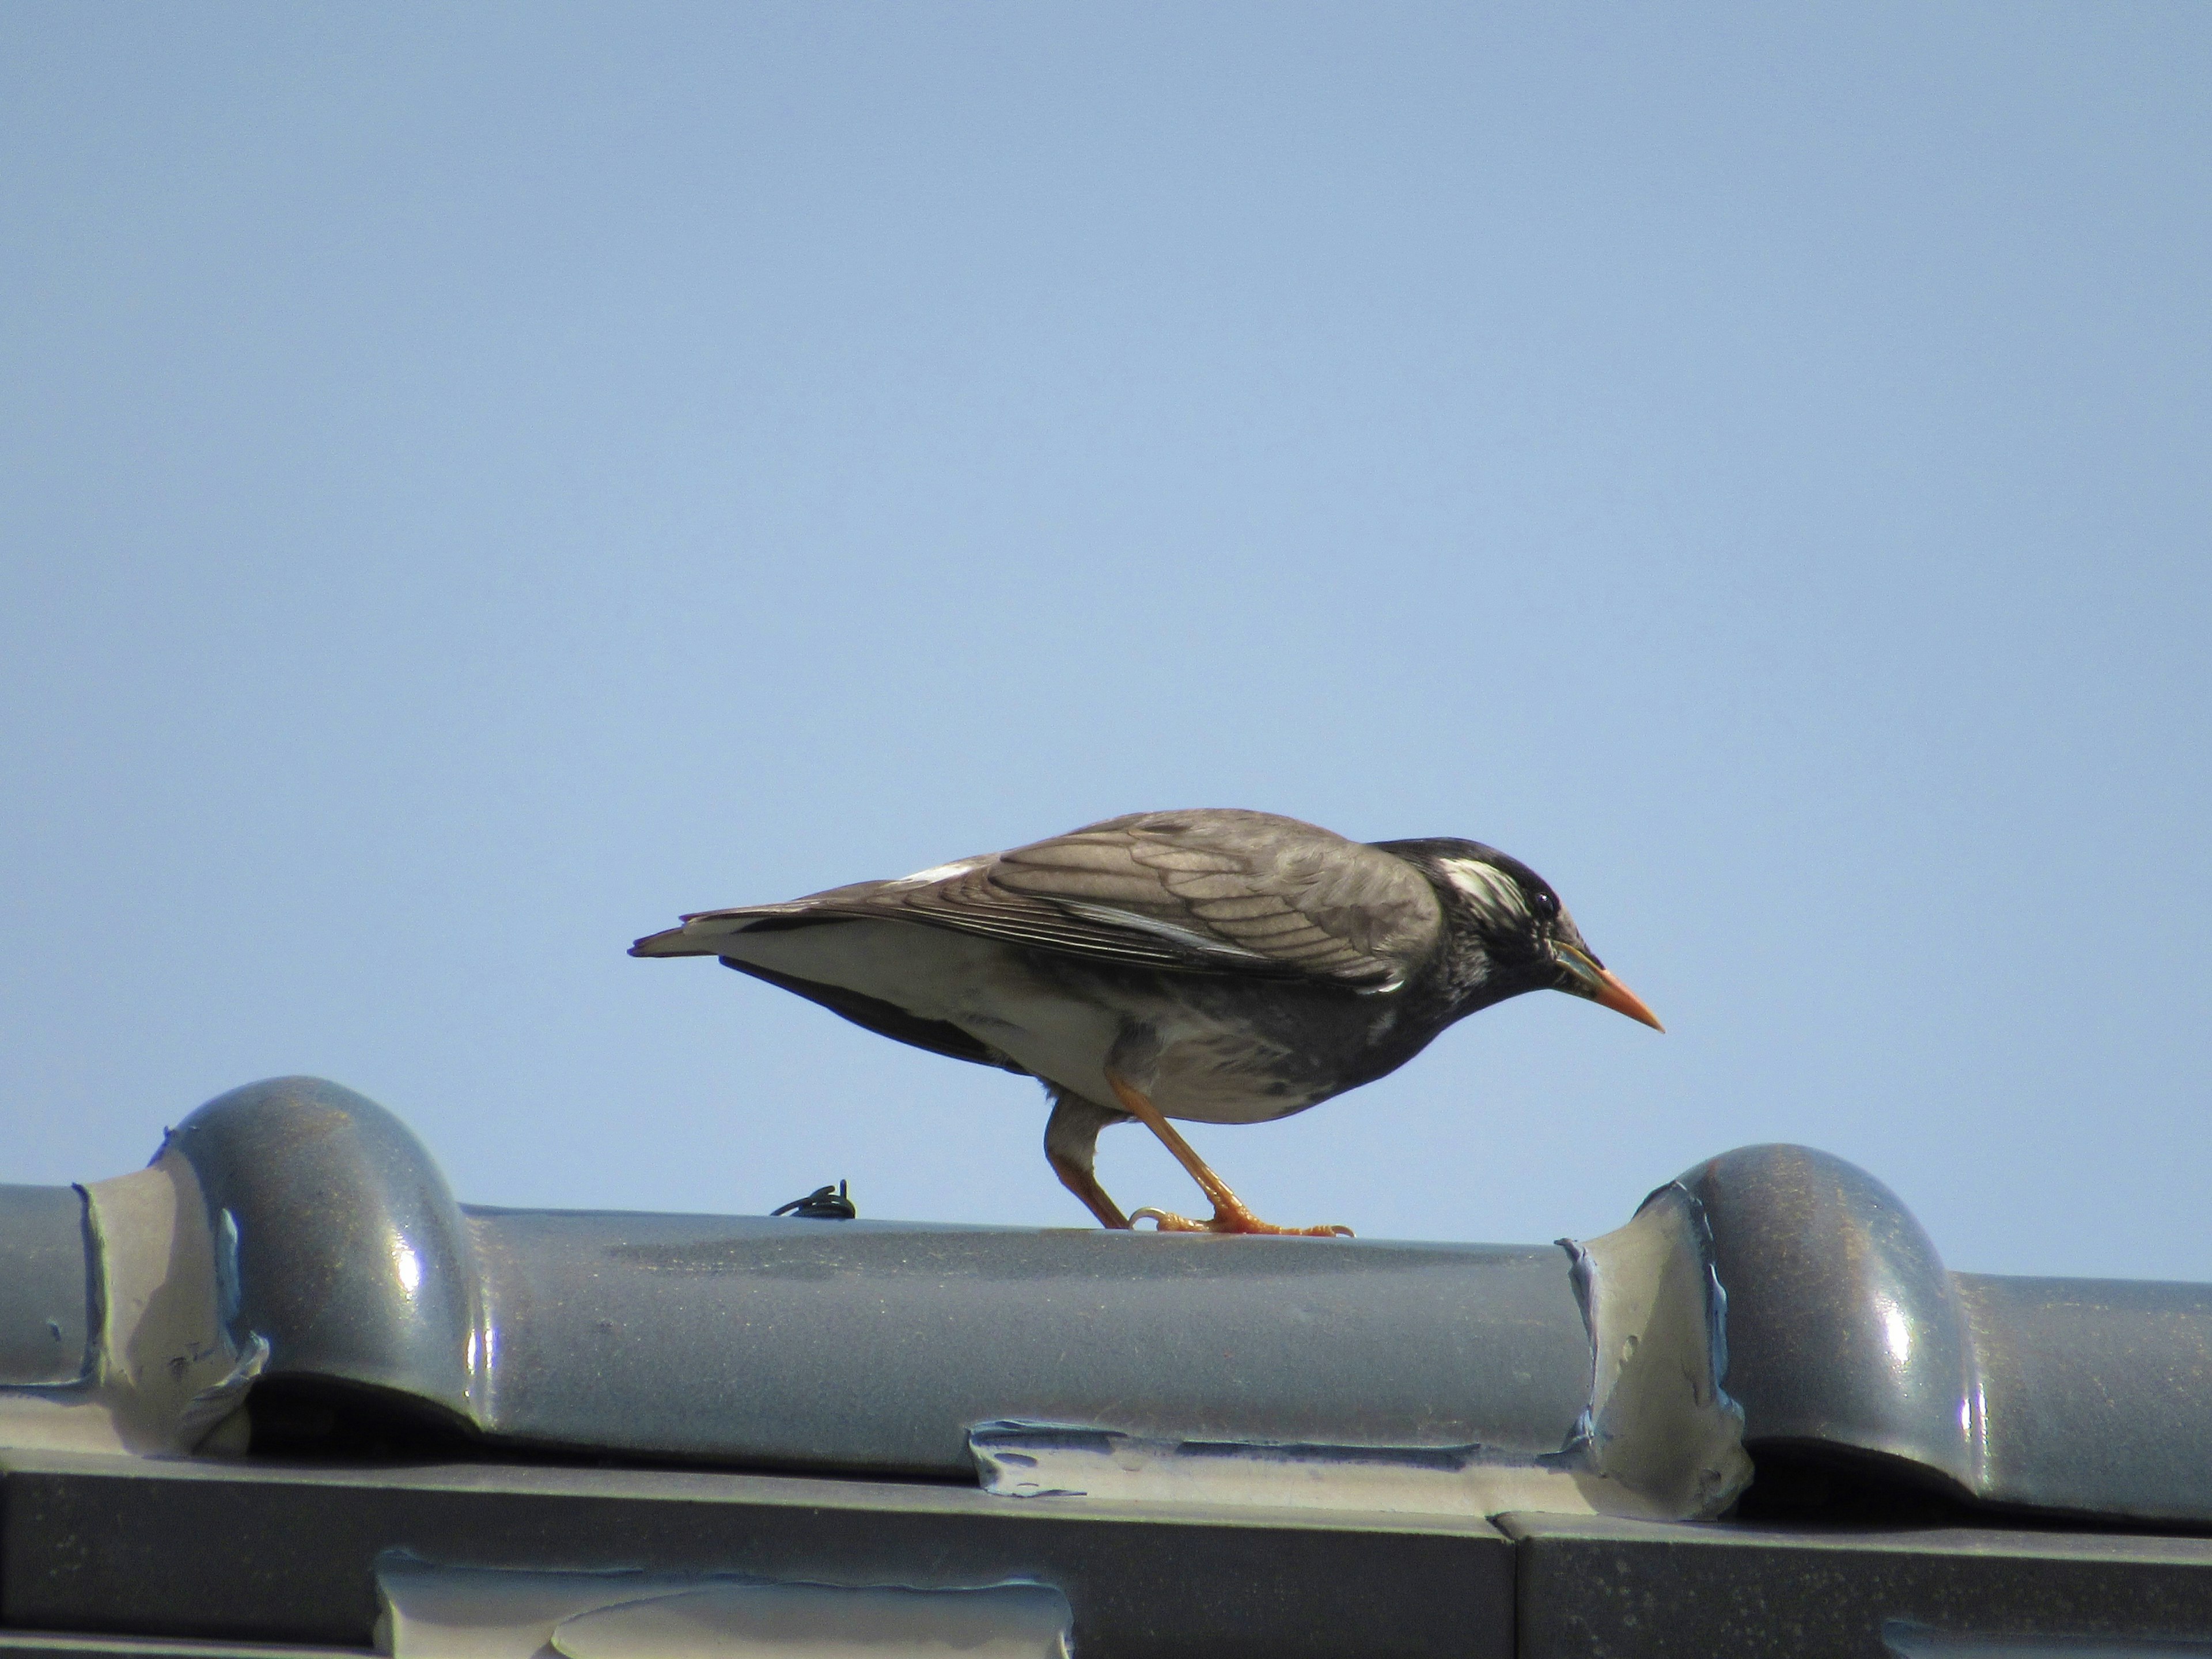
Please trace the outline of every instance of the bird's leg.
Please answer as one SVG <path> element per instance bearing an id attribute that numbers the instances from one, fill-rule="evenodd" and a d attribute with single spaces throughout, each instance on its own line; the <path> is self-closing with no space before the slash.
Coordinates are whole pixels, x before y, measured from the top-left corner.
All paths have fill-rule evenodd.
<path id="1" fill-rule="evenodd" d="M 1149 1127 L 1197 1182 L 1215 1209 L 1212 1218 L 1200 1222 L 1153 1208 L 1139 1209 L 1134 1217 L 1152 1218 L 1159 1231 L 1350 1237 L 1352 1230 L 1337 1224 L 1301 1228 L 1279 1226 L 1260 1220 L 1195 1152 L 1156 1106 L 1110 1066 L 1105 1073 L 1107 1082 L 1125 1110 Z"/>
<path id="2" fill-rule="evenodd" d="M 1046 1085 L 1054 1104 L 1043 1136 L 1046 1155 L 1060 1181 L 1109 1230 L 1129 1230 L 1133 1224 L 1097 1181 L 1094 1168 L 1096 1139 L 1102 1127 L 1129 1121 L 1127 1115 L 1049 1084 Z"/>

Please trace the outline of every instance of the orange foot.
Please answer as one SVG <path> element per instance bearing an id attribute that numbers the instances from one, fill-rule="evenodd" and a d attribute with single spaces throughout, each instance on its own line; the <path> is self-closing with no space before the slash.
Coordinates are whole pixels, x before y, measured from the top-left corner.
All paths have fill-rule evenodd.
<path id="1" fill-rule="evenodd" d="M 1216 1214 L 1205 1220 L 1196 1220 L 1151 1206 L 1132 1212 L 1131 1220 L 1151 1218 L 1158 1231 L 1328 1237 L 1353 1237 L 1352 1230 L 1344 1225 L 1327 1224 L 1300 1228 L 1278 1225 L 1260 1219 L 1239 1202 L 1224 1206 L 1217 1201 Z"/>

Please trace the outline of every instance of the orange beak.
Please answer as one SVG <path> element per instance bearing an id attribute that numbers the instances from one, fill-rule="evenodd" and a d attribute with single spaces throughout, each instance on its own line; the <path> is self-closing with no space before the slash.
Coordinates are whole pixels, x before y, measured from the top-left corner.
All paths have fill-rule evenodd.
<path id="1" fill-rule="evenodd" d="M 1608 970 L 1598 969 L 1601 988 L 1592 999 L 1601 1006 L 1615 1011 L 1663 1033 L 1665 1028 L 1649 1007 L 1616 976 Z"/>
<path id="2" fill-rule="evenodd" d="M 1554 945 L 1555 955 L 1573 981 L 1564 988 L 1663 1033 L 1665 1028 L 1650 1009 L 1612 972 L 1605 969 L 1584 951 L 1563 943 Z"/>

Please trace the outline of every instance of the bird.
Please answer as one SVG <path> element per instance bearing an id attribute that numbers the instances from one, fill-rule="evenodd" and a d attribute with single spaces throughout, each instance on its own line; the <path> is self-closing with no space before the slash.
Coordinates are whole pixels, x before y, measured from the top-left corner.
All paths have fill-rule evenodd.
<path id="1" fill-rule="evenodd" d="M 1361 843 L 1302 820 L 1260 811 L 1214 808 L 1128 813 L 1030 844 L 776 902 L 701 911 L 630 947 L 636 957 L 711 957 L 883 1036 L 939 1054 L 1037 1078 L 1051 1102 L 1043 1147 L 1058 1179 L 1109 1230 L 1150 1219 L 1160 1231 L 1348 1236 L 1344 1226 L 1280 1227 L 1260 1219 L 1194 1151 L 1170 1121 L 1249 1124 L 1292 1115 L 1396 1070 L 1459 1019 L 1530 990 L 1562 990 L 1663 1031 L 1659 1019 L 1590 950 L 1554 890 L 1526 864 L 1484 843 L 1449 836 Z M 1214 1213 L 1197 1219 L 1152 1206 L 1125 1213 L 1097 1180 L 1094 1151 L 1103 1128 L 1134 1119 L 1152 1130 L 1196 1182 Z"/>

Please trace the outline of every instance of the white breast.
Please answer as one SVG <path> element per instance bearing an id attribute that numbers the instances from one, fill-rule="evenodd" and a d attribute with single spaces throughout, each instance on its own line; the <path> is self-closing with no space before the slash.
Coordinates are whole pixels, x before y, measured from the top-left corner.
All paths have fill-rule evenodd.
<path id="1" fill-rule="evenodd" d="M 953 1024 L 1037 1075 L 1106 1104 L 1115 1098 L 1103 1076 L 1107 1055 L 1129 1018 L 1150 1023 L 1164 1039 L 1156 1075 L 1148 1081 L 1154 1103 L 1168 1115 L 1201 1121 L 1245 1122 L 1274 1118 L 1312 1103 L 1267 1093 L 1271 1058 L 1236 1027 L 1158 1002 L 1115 1008 L 1071 998 L 1030 972 L 1018 954 L 992 940 L 947 929 L 890 921 L 854 921 L 816 927 L 732 935 L 718 943 L 726 956 L 806 980 L 836 986 L 895 1006 L 919 1018 Z"/>

